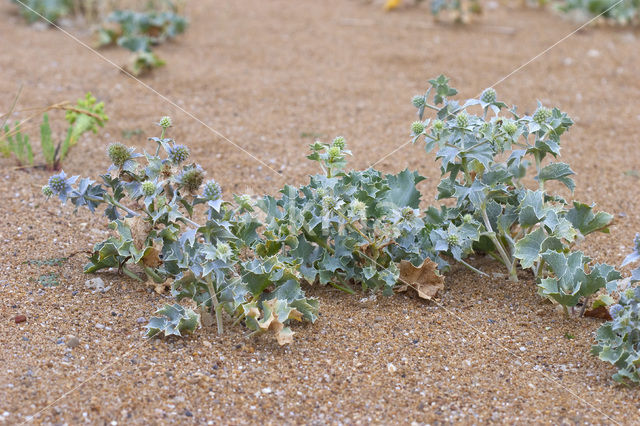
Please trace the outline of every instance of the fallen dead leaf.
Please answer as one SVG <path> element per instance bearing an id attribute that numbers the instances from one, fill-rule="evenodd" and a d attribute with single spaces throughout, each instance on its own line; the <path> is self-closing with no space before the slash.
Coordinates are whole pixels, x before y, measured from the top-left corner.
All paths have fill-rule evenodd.
<path id="1" fill-rule="evenodd" d="M 160 252 L 155 248 L 152 247 L 145 255 L 142 259 L 144 265 L 148 267 L 155 268 L 156 268 L 162 264 L 162 261 L 159 256 Z"/>
<path id="2" fill-rule="evenodd" d="M 430 259 L 426 259 L 420 267 L 415 267 L 411 262 L 403 260 L 400 264 L 400 284 L 396 289 L 397 292 L 403 292 L 410 288 L 414 289 L 420 298 L 430 300 L 436 296 L 439 291 L 444 289 L 444 278 L 437 270 L 437 264 Z"/>
<path id="3" fill-rule="evenodd" d="M 607 307 L 603 306 L 599 306 L 597 307 L 592 309 L 588 309 L 584 312 L 584 316 L 587 317 L 596 318 L 605 320 L 609 321 L 613 319 L 612 318 Z"/>

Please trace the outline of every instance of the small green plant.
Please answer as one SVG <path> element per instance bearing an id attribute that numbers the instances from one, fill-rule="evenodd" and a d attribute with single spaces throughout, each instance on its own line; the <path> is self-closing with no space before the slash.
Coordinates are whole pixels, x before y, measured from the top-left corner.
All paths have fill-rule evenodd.
<path id="1" fill-rule="evenodd" d="M 60 19 L 69 15 L 73 9 L 73 0 L 21 0 L 20 2 L 13 0 L 14 3 L 17 4 L 23 17 L 30 23 L 38 21 L 43 17 L 48 21 L 55 23 Z"/>
<path id="2" fill-rule="evenodd" d="M 41 143 L 41 149 L 46 167 L 52 170 L 58 170 L 72 147 L 76 145 L 82 135 L 90 131 L 96 134 L 99 127 L 103 127 L 108 118 L 104 111 L 104 103 L 96 100 L 91 93 L 87 93 L 85 97 L 78 100 L 75 105 L 65 102 L 53 105 L 42 109 L 43 113 L 43 121 L 40 127 Z M 29 136 L 22 132 L 21 126 L 36 116 L 32 116 L 17 124 L 11 129 L 7 124 L 0 131 L 0 154 L 5 157 L 14 155 L 19 165 L 24 166 L 32 166 L 34 162 L 34 155 L 32 147 L 29 141 Z M 64 110 L 68 127 L 66 133 L 66 137 L 57 143 L 54 140 L 48 114 L 50 110 Z"/>
<path id="3" fill-rule="evenodd" d="M 108 118 L 104 112 L 104 103 L 96 100 L 90 92 L 83 99 L 79 99 L 75 107 L 71 107 L 67 108 L 65 118 L 69 124 L 66 137 L 56 144 L 53 139 L 51 128 L 49 122 L 49 117 L 46 112 L 43 116 L 43 122 L 41 126 L 41 143 L 42 151 L 47 167 L 53 170 L 58 170 L 72 147 L 77 144 L 78 140 L 84 133 L 89 132 L 97 133 L 98 127 L 103 127 Z"/>
<path id="4" fill-rule="evenodd" d="M 616 0 L 564 0 L 558 5 L 559 10 L 566 13 L 571 12 L 577 12 L 582 13 L 588 16 L 601 16 L 606 19 L 622 24 L 637 23 L 640 16 L 640 0 L 626 0 L 622 1 Z"/>
<path id="5" fill-rule="evenodd" d="M 412 98 L 420 119 L 411 125 L 411 134 L 414 142 L 423 139 L 427 153 L 435 150 L 442 177 L 438 190 L 438 199 L 452 199 L 456 207 L 430 208 L 427 215 L 438 229 L 431 231 L 431 239 L 436 250 L 447 252 L 459 261 L 472 252 L 486 253 L 504 265 L 513 280 L 517 280 L 517 266 L 530 270 L 537 279 L 540 294 L 568 307 L 574 307 L 580 302 L 586 303 L 590 296 L 603 287 L 614 288 L 620 275 L 613 267 L 602 264 L 591 264 L 591 260 L 578 251 L 572 251 L 573 245 L 592 232 L 607 232 L 612 219 L 610 214 L 593 211 L 592 206 L 576 202 L 571 205 L 562 197 L 549 191 L 549 183 L 556 181 L 573 191 L 575 185 L 571 177 L 574 173 L 566 163 L 544 161 L 550 157 L 555 160 L 560 154 L 560 139 L 573 123 L 567 115 L 556 108 L 547 108 L 540 104 L 532 115 L 520 115 L 513 106 L 506 115 L 500 114 L 508 106 L 499 100 L 494 89 L 486 89 L 478 99 L 469 99 L 462 105 L 449 98 L 457 93 L 445 76 L 429 81 L 431 86 L 426 93 Z M 524 183 L 524 178 L 532 167 L 538 187 L 530 190 Z M 434 111 L 434 119 L 424 119 L 426 110 Z M 469 111 L 475 107 L 481 115 L 474 115 Z"/>
<path id="6" fill-rule="evenodd" d="M 20 123 L 15 123 L 14 127 L 10 129 L 9 125 L 5 125 L 3 129 L 0 129 L 0 153 L 3 157 L 7 158 L 14 155 L 19 165 L 33 165 L 33 152 L 28 135 L 22 133 Z"/>
<path id="7" fill-rule="evenodd" d="M 147 12 L 137 12 L 129 10 L 118 10 L 109 15 L 106 25 L 98 31 L 98 46 L 107 46 L 116 44 L 133 52 L 128 69 L 133 75 L 140 75 L 165 64 L 165 62 L 152 52 L 152 47 L 175 37 L 184 32 L 187 26 L 187 22 L 185 18 L 171 11 L 157 12 L 153 11 Z"/>
<path id="8" fill-rule="evenodd" d="M 621 383 L 630 382 L 636 384 L 640 383 L 640 372 L 639 368 L 640 362 L 640 287 L 626 289 L 622 294 L 617 304 L 612 305 L 609 309 L 612 320 L 603 324 L 596 332 L 597 344 L 592 347 L 592 354 L 618 368 L 618 372 L 613 375 L 613 379 Z"/>

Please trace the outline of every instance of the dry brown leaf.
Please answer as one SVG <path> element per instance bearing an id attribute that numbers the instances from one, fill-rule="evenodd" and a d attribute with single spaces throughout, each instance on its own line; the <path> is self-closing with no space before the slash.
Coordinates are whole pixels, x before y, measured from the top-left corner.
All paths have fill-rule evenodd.
<path id="1" fill-rule="evenodd" d="M 168 285 L 165 283 L 161 283 L 157 284 L 157 282 L 154 286 L 154 288 L 155 292 L 161 295 L 162 295 L 169 289 L 169 285 Z"/>
<path id="2" fill-rule="evenodd" d="M 414 289 L 420 298 L 430 300 L 437 295 L 439 291 L 444 289 L 444 277 L 440 275 L 437 269 L 437 264 L 429 259 L 426 259 L 420 267 L 416 267 L 409 261 L 402 260 L 400 264 L 400 284 L 395 291 L 402 292 L 410 288 Z"/>
<path id="3" fill-rule="evenodd" d="M 588 309 L 584 312 L 584 316 L 587 317 L 602 319 L 609 321 L 613 319 L 612 318 L 607 307 L 603 306 L 599 306 L 597 307 L 592 309 Z"/>
<path id="4" fill-rule="evenodd" d="M 273 299 L 262 303 L 269 308 L 270 313 L 269 317 L 259 322 L 259 327 L 264 330 L 275 332 L 276 339 L 281 346 L 293 342 L 293 335 L 296 334 L 287 327 L 282 323 L 288 319 L 294 319 L 300 321 L 302 320 L 302 314 L 296 309 L 292 309 L 289 314 L 288 318 L 281 319 L 275 314 L 277 299 Z"/>
<path id="5" fill-rule="evenodd" d="M 136 216 L 134 217 L 125 219 L 125 223 L 129 226 L 131 230 L 132 238 L 134 245 L 138 250 L 142 250 L 145 246 L 146 240 L 152 228 L 151 224 L 143 219 L 142 216 Z"/>
<path id="6" fill-rule="evenodd" d="M 147 253 L 143 256 L 142 261 L 145 266 L 152 268 L 156 268 L 162 264 L 162 261 L 159 256 L 160 252 L 156 249 L 152 247 Z"/>

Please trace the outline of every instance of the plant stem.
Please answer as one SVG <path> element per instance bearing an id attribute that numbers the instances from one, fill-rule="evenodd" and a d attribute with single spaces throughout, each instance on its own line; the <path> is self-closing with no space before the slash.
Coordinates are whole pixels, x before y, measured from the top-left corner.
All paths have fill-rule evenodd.
<path id="1" fill-rule="evenodd" d="M 308 231 L 303 229 L 303 232 L 306 239 L 315 243 L 322 247 L 326 250 L 331 254 L 335 254 L 335 253 L 334 249 L 329 246 L 326 242 L 318 238 L 311 235 Z"/>
<path id="2" fill-rule="evenodd" d="M 475 272 L 481 275 L 489 277 L 487 276 L 489 275 L 484 272 L 478 269 L 469 264 L 465 261 L 461 259 L 459 260 L 458 261 L 466 267 Z"/>
<path id="3" fill-rule="evenodd" d="M 517 282 L 517 275 L 515 269 L 515 264 L 507 254 L 501 242 L 500 242 L 492 228 L 490 221 L 486 212 L 486 208 L 483 206 L 481 209 L 482 216 L 486 228 L 489 232 L 488 236 L 492 241 L 496 247 L 502 258 L 504 264 L 507 268 L 509 272 L 511 280 Z"/>
<path id="4" fill-rule="evenodd" d="M 212 307 L 211 309 L 212 313 L 215 313 L 217 325 L 217 331 L 219 335 L 223 334 L 222 312 L 219 308 L 219 304 L 213 283 L 209 276 L 206 281 L 212 303 Z"/>
<path id="5" fill-rule="evenodd" d="M 544 191 L 544 181 L 541 179 L 539 177 L 541 169 L 541 161 L 539 153 L 535 152 L 537 153 L 534 153 L 534 157 L 536 162 L 536 168 L 538 177 L 539 185 L 539 189 L 540 191 Z"/>

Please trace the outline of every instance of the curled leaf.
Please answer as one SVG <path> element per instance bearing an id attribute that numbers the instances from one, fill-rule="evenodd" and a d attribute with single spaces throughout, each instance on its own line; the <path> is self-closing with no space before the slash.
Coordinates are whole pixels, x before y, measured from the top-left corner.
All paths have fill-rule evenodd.
<path id="1" fill-rule="evenodd" d="M 297 309 L 289 307 L 286 300 L 274 299 L 263 302 L 264 314 L 263 319 L 257 322 L 261 330 L 272 331 L 276 334 L 276 339 L 281 346 L 292 342 L 294 333 L 290 328 L 284 326 L 284 322 L 289 319 L 295 319 L 300 321 L 302 319 L 302 315 Z"/>
<path id="2" fill-rule="evenodd" d="M 420 298 L 430 300 L 436 296 L 439 291 L 444 289 L 444 277 L 439 274 L 436 263 L 429 259 L 425 259 L 420 267 L 416 267 L 409 261 L 402 260 L 400 264 L 400 284 L 396 291 L 401 292 L 405 291 L 410 287 L 415 290 Z"/>

